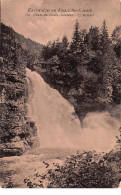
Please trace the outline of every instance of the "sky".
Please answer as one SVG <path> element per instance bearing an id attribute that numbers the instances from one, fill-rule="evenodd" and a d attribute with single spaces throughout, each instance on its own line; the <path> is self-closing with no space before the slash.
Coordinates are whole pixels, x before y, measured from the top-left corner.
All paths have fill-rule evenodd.
<path id="1" fill-rule="evenodd" d="M 7 25 L 12 27 L 15 31 L 23 35 L 27 38 L 29 38 L 35 41 L 40 43 L 45 44 L 49 41 L 57 40 L 57 38 L 62 39 L 63 35 L 67 35 L 70 41 L 73 34 L 74 25 L 77 18 L 80 24 L 80 28 L 84 28 L 89 29 L 90 26 L 97 26 L 101 27 L 105 18 L 108 28 L 110 34 L 116 26 L 121 25 L 121 11 L 120 0 L 1 0 L 1 11 L 2 15 L 1 19 L 3 23 Z M 92 9 L 92 16 L 80 16 L 82 17 L 77 16 L 33 16 L 33 12 L 29 12 L 30 16 L 27 16 L 29 8 L 34 9 L 50 9 L 48 10 L 56 9 L 56 11 L 60 8 L 65 9 L 84 9 L 82 10 Z M 60 12 L 56 12 L 58 15 Z M 41 14 L 42 12 L 38 13 Z"/>

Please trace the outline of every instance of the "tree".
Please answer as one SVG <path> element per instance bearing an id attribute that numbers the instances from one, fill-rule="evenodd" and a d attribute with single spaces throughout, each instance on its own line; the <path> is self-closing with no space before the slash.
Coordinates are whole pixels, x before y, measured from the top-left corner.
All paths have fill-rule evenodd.
<path id="1" fill-rule="evenodd" d="M 68 49 L 69 43 L 68 39 L 66 35 L 64 35 L 62 39 L 62 43 L 61 41 L 59 47 L 59 51 L 58 55 L 61 60 L 65 62 L 66 60 L 66 58 L 68 53 Z"/>
<path id="2" fill-rule="evenodd" d="M 62 39 L 62 47 L 64 51 L 66 51 L 69 45 L 69 43 L 68 39 L 66 35 L 64 35 Z"/>
<path id="3" fill-rule="evenodd" d="M 115 51 L 118 58 L 121 59 L 121 26 L 117 26 L 114 30 L 112 34 L 112 40 L 114 48 L 114 52 Z"/>
<path id="4" fill-rule="evenodd" d="M 111 41 L 110 41 L 107 27 L 106 22 L 104 19 L 103 24 L 101 31 L 101 36 L 100 40 L 101 38 L 100 43 L 101 48 L 100 48 L 103 54 L 106 52 L 108 52 L 108 49 L 109 51 Z"/>
<path id="5" fill-rule="evenodd" d="M 93 51 L 99 50 L 100 35 L 99 29 L 100 28 L 91 26 L 89 30 L 89 32 L 86 37 L 86 41 L 90 48 L 90 49 L 95 50 Z"/>
<path id="6" fill-rule="evenodd" d="M 50 56 L 52 45 L 51 41 L 50 43 L 49 41 L 47 45 L 43 47 L 42 54 L 42 56 L 44 59 L 45 60 L 49 59 L 51 56 Z"/>
<path id="7" fill-rule="evenodd" d="M 100 47 L 102 54 L 100 58 L 100 60 L 102 67 L 102 73 L 100 79 L 101 77 L 102 83 L 101 88 L 103 97 L 106 103 L 112 102 L 112 97 L 113 89 L 112 85 L 113 85 L 114 74 L 114 70 L 117 65 L 116 66 L 117 62 L 116 57 L 114 52 L 113 49 L 110 38 L 109 39 L 108 31 L 105 20 L 103 23 L 103 25 L 101 31 L 101 35 L 100 46 L 102 47 Z"/>
<path id="8" fill-rule="evenodd" d="M 114 103 L 120 104 L 121 96 L 121 89 L 120 91 L 121 87 L 120 89 L 121 81 L 121 63 L 120 65 L 121 61 L 121 26 L 117 26 L 114 30 L 112 34 L 112 38 L 113 48 L 116 54 L 117 60 L 116 58 L 117 62 L 117 63 L 115 67 L 114 73 L 113 88 L 113 100 L 116 102 Z"/>
<path id="9" fill-rule="evenodd" d="M 117 26 L 112 33 L 112 39 L 114 43 L 115 43 L 121 39 L 121 26 Z"/>
<path id="10" fill-rule="evenodd" d="M 81 52 L 80 47 L 80 45 L 82 41 L 80 35 L 79 24 L 77 20 L 74 27 L 73 39 L 71 45 L 71 51 L 76 55 Z"/>

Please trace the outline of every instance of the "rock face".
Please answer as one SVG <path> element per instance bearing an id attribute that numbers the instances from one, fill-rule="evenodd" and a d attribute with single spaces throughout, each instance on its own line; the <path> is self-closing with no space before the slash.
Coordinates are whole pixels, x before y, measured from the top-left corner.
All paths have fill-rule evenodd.
<path id="1" fill-rule="evenodd" d="M 26 69 L 27 60 L 26 53 L 21 47 L 10 30 L 10 28 L 2 24 L 1 28 L 2 34 L 2 56 L 0 59 L 1 64 L 0 75 L 0 122 L 1 120 L 0 127 L 0 156 L 20 155 L 21 154 L 27 149 L 31 147 L 35 147 L 36 138 L 36 134 L 37 130 L 34 122 L 30 119 L 26 117 L 27 115 L 27 109 L 26 105 L 28 96 L 27 88 L 26 75 L 25 67 Z"/>

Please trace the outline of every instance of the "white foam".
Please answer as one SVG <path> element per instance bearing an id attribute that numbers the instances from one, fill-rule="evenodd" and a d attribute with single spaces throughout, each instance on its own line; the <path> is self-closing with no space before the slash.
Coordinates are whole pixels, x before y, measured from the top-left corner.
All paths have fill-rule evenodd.
<path id="1" fill-rule="evenodd" d="M 41 76 L 37 73 L 27 69 L 27 78 L 29 89 L 28 113 L 28 114 L 36 123 L 38 131 L 38 135 L 40 140 L 40 147 L 68 147 L 84 149 L 104 150 L 102 151 L 110 150 L 116 143 L 116 135 L 118 135 L 118 130 L 120 126 L 119 121 L 111 117 L 109 113 L 89 113 L 84 120 L 82 129 L 78 117 L 76 119 L 73 113 L 74 113 L 74 109 L 72 105 L 66 100 L 62 96 L 57 90 L 53 89 L 46 83 L 44 81 Z"/>

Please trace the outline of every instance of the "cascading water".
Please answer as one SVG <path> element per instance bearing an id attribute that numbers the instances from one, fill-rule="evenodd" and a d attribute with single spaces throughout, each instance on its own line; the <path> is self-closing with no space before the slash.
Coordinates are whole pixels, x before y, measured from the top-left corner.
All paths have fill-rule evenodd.
<path id="1" fill-rule="evenodd" d="M 39 74 L 28 69 L 26 69 L 29 92 L 28 109 L 28 114 L 36 123 L 39 138 L 41 147 L 64 147 L 84 149 L 90 149 L 101 150 L 106 151 L 111 149 L 116 143 L 116 137 L 119 133 L 118 130 L 120 126 L 119 122 L 115 119 L 111 117 L 109 113 L 89 113 L 84 120 L 82 129 L 79 119 L 74 115 L 74 109 L 67 100 L 65 100 L 57 90 L 53 89 L 47 84 L 44 81 Z"/>

